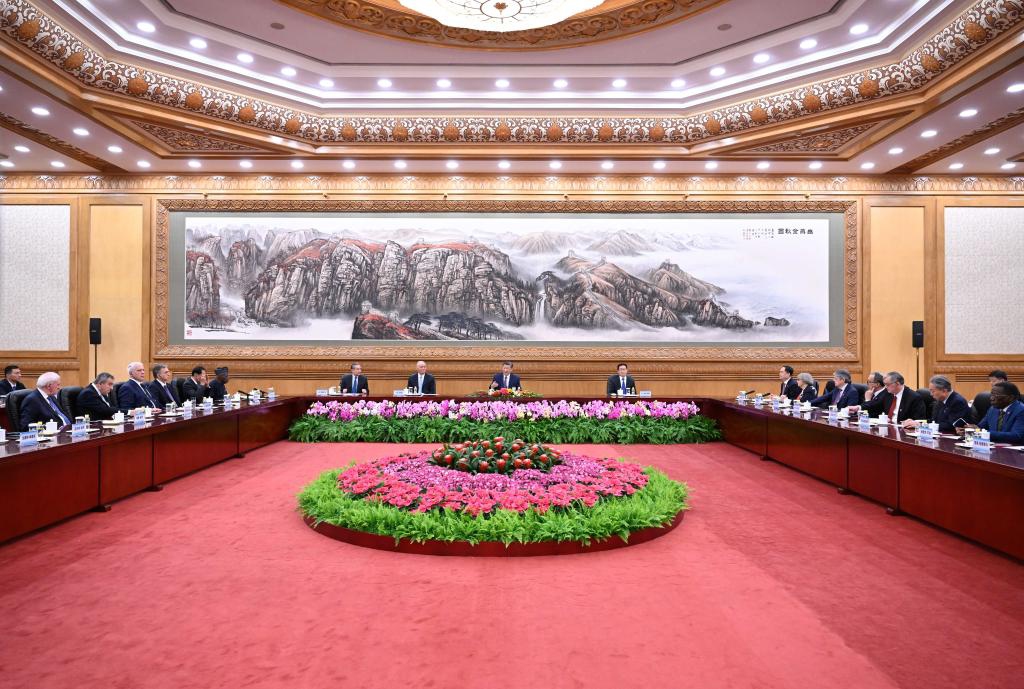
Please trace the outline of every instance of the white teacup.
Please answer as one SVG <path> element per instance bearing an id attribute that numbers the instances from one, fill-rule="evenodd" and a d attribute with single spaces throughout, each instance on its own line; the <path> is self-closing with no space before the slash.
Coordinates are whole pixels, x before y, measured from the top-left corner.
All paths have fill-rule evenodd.
<path id="1" fill-rule="evenodd" d="M 45 425 L 45 432 L 50 433 L 56 433 L 59 427 L 56 421 L 48 421 Z"/>

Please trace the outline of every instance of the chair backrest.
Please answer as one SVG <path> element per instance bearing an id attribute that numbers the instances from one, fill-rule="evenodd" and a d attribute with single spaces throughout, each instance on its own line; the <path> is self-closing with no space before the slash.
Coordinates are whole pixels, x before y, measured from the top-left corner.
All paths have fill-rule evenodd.
<path id="1" fill-rule="evenodd" d="M 11 425 L 11 430 L 16 431 L 21 431 L 20 414 L 20 407 L 26 397 L 34 392 L 33 388 L 14 391 L 7 396 L 7 405 L 6 407 Z"/>
<path id="2" fill-rule="evenodd" d="M 113 387 L 112 392 L 113 399 L 114 401 L 114 405 L 117 406 L 117 402 L 119 390 L 120 390 L 121 386 L 125 384 L 124 382 L 116 382 Z"/>
<path id="3" fill-rule="evenodd" d="M 866 384 L 852 383 L 853 387 L 858 390 L 859 394 L 859 400 L 863 401 L 868 388 Z"/>
<path id="4" fill-rule="evenodd" d="M 923 398 L 926 410 L 927 418 L 931 419 L 935 401 L 928 388 L 921 388 L 916 391 Z"/>
<path id="5" fill-rule="evenodd" d="M 79 416 L 77 401 L 79 396 L 83 388 L 78 386 L 69 386 L 61 389 L 58 395 L 59 401 L 65 412 L 72 417 Z"/>
<path id="6" fill-rule="evenodd" d="M 184 384 L 188 377 L 178 377 L 173 380 L 173 384 L 176 391 L 178 395 L 178 399 L 183 403 L 185 400 Z"/>
<path id="7" fill-rule="evenodd" d="M 979 392 L 974 398 L 972 405 L 972 411 L 974 418 L 974 422 L 977 423 L 981 421 L 987 413 L 991 405 L 990 398 L 990 392 Z"/>

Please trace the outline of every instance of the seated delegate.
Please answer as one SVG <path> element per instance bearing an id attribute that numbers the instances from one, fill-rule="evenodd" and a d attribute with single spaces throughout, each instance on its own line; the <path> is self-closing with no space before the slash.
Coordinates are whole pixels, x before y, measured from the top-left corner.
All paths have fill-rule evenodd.
<path id="1" fill-rule="evenodd" d="M 852 378 L 850 372 L 845 369 L 837 369 L 832 376 L 835 386 L 833 390 L 817 397 L 811 401 L 812 406 L 821 407 L 828 407 L 833 405 L 840 409 L 859 404 L 860 400 L 859 391 L 852 384 Z"/>

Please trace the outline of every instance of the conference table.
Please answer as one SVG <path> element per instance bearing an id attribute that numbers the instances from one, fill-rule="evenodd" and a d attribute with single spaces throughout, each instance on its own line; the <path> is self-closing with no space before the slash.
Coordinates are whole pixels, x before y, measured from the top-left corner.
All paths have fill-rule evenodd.
<path id="1" fill-rule="evenodd" d="M 766 405 L 707 398 L 658 397 L 644 401 L 696 402 L 704 415 L 717 421 L 727 442 L 836 486 L 843 493 L 853 493 L 876 502 L 895 515 L 908 514 L 1018 558 L 1024 559 L 1024 453 L 1000 447 L 984 454 L 961 447 L 951 438 L 924 442 L 894 426 L 875 426 L 862 431 L 855 420 L 829 422 L 820 410 L 798 416 Z M 286 397 L 205 413 L 198 408 L 191 418 L 157 416 L 143 427 L 104 428 L 86 439 L 73 439 L 66 433 L 38 446 L 20 447 L 15 440 L 0 445 L 0 543 L 90 510 L 106 510 L 116 501 L 145 490 L 157 490 L 165 483 L 287 437 L 289 425 L 317 401 L 353 401 L 352 397 Z M 421 401 L 430 399 L 478 402 L 488 398 L 372 396 L 365 400 Z M 548 396 L 549 400 L 589 401 L 608 398 Z"/>

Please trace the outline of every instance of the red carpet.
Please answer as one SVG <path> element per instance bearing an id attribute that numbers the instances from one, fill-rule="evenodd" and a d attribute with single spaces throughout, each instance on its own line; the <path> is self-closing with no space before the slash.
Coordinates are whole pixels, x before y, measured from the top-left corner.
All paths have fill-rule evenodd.
<path id="1" fill-rule="evenodd" d="M 385 445 L 304 445 L 280 443 L 117 504 L 109 514 L 90 514 L 0 548 L 0 685 L 7 689 L 243 687 L 530 688 L 834 688 L 1024 688 L 1024 566 L 910 519 L 888 517 L 880 507 L 727 445 L 598 447 L 588 451 L 656 465 L 691 486 L 693 508 L 677 531 L 653 542 L 607 553 L 545 558 L 469 559 L 398 555 L 351 546 L 320 536 L 304 525 L 294 510 L 294 494 L 321 469 L 396 451 Z"/>

